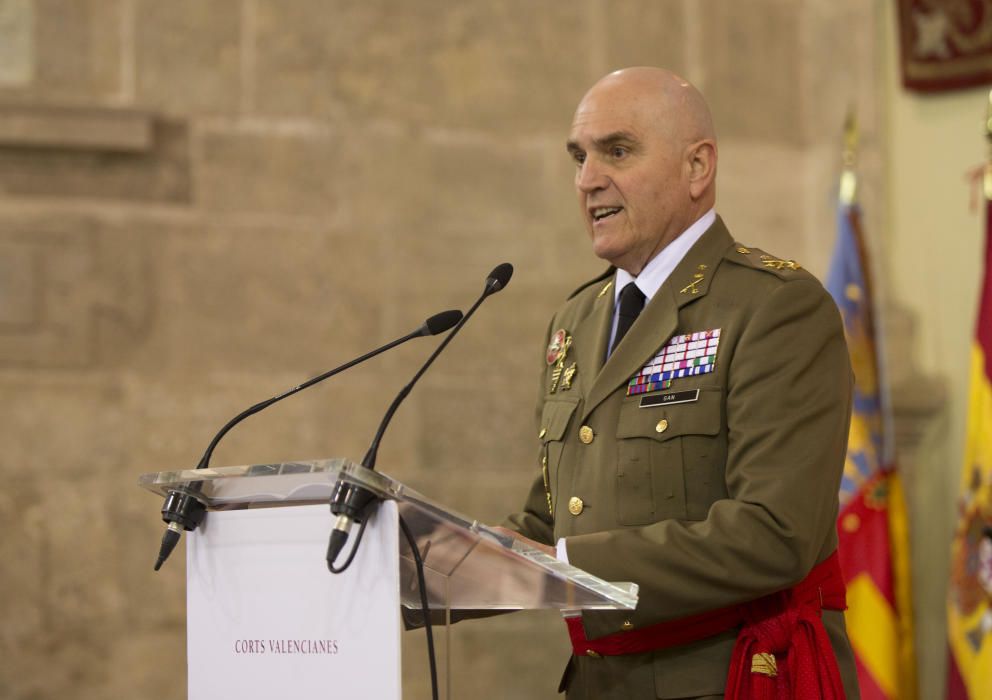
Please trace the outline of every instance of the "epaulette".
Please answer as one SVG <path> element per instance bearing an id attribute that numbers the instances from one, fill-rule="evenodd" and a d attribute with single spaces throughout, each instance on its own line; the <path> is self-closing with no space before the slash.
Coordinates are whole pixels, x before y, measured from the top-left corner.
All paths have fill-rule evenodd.
<path id="1" fill-rule="evenodd" d="M 794 260 L 778 258 L 767 253 L 760 249 L 735 243 L 723 257 L 738 264 L 772 273 L 783 279 L 795 278 L 796 273 L 803 270 L 802 266 Z"/>
<path id="2" fill-rule="evenodd" d="M 581 292 L 589 287 L 612 277 L 616 270 L 615 266 L 611 266 L 600 275 L 584 283 L 576 289 L 567 297 L 569 300 L 573 298 Z"/>

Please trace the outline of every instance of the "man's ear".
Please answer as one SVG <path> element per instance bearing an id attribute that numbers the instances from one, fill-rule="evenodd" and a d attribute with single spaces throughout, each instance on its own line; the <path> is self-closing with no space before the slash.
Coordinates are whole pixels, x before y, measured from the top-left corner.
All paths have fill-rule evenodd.
<path id="1" fill-rule="evenodd" d="M 709 138 L 692 144 L 687 150 L 687 162 L 689 173 L 689 189 L 692 199 L 698 199 L 711 188 L 716 173 L 717 157 L 715 142 Z"/>

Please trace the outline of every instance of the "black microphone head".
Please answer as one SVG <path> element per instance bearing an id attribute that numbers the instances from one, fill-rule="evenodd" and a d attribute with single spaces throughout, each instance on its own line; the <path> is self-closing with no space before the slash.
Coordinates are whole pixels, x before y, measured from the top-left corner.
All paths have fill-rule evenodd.
<path id="1" fill-rule="evenodd" d="M 432 316 L 426 320 L 422 328 L 422 335 L 436 335 L 445 332 L 456 325 L 462 319 L 463 315 L 462 311 L 456 309 L 441 312 Z"/>
<path id="2" fill-rule="evenodd" d="M 513 266 L 509 263 L 502 263 L 492 270 L 486 280 L 486 285 L 485 290 L 486 294 L 491 294 L 502 290 L 508 283 L 513 273 Z"/>

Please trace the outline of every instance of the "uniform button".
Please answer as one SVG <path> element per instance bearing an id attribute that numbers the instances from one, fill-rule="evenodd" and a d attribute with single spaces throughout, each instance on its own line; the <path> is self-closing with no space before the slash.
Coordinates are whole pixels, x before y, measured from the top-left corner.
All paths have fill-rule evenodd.
<path id="1" fill-rule="evenodd" d="M 539 436 L 539 439 L 543 438 L 547 433 L 547 432 L 546 428 L 542 428 L 539 433 L 538 438 Z"/>
<path id="2" fill-rule="evenodd" d="M 591 649 L 587 649 L 585 653 L 587 657 L 596 658 L 602 658 L 601 654 Z"/>
<path id="3" fill-rule="evenodd" d="M 593 429 L 587 425 L 585 425 L 580 428 L 579 433 L 579 437 L 580 441 L 584 444 L 589 444 L 593 442 L 595 435 Z"/>
<path id="4" fill-rule="evenodd" d="M 581 498 L 574 496 L 569 499 L 568 506 L 568 510 L 573 516 L 577 516 L 581 514 L 584 508 L 584 504 Z"/>
<path id="5" fill-rule="evenodd" d="M 633 624 L 630 620 L 625 620 L 622 624 L 621 626 L 624 631 L 633 629 L 634 625 Z"/>
<path id="6" fill-rule="evenodd" d="M 669 426 L 667 419 L 662 419 L 657 423 L 656 428 L 656 432 L 661 433 L 665 432 Z"/>

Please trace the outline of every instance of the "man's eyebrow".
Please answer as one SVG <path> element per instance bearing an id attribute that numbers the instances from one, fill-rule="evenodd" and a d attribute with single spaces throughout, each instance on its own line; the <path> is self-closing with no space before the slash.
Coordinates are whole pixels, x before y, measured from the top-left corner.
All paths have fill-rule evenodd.
<path id="1" fill-rule="evenodd" d="M 593 142 L 598 148 L 602 149 L 607 148 L 619 142 L 632 142 L 637 140 L 635 136 L 631 133 L 626 131 L 616 131 L 596 139 Z"/>
<path id="2" fill-rule="evenodd" d="M 593 145 L 599 150 L 605 150 L 618 143 L 627 142 L 637 142 L 636 138 L 632 133 L 625 131 L 615 131 L 593 140 Z M 566 149 L 571 153 L 579 152 L 583 150 L 575 140 L 569 140 L 566 144 Z"/>

